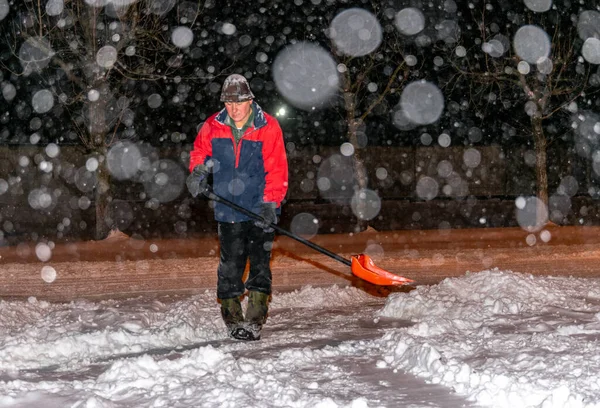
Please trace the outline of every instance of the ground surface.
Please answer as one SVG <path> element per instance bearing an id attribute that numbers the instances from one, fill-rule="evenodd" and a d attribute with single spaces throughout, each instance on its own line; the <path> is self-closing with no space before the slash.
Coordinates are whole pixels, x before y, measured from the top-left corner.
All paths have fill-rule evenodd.
<path id="1" fill-rule="evenodd" d="M 419 281 L 417 289 L 376 287 L 352 278 L 348 266 L 288 239 L 277 239 L 272 263 L 275 291 L 261 342 L 238 343 L 228 339 L 218 309 L 215 290 L 218 250 L 215 238 L 179 240 L 135 240 L 119 233 L 99 242 L 21 244 L 0 249 L 0 407 L 15 408 L 82 406 L 105 408 L 132 406 L 224 407 L 228 406 L 369 407 L 403 406 L 452 408 L 477 406 L 510 408 L 516 406 L 597 407 L 600 400 L 596 376 L 600 363 L 596 346 L 600 329 L 600 280 L 569 277 L 600 278 L 599 228 L 550 227 L 533 235 L 519 229 L 401 231 L 319 236 L 312 241 L 347 258 L 356 253 L 369 253 L 380 267 Z"/>
<path id="2" fill-rule="evenodd" d="M 0 298 L 29 297 L 50 300 L 68 300 L 76 298 L 109 298 L 148 294 L 198 293 L 215 287 L 218 247 L 216 237 L 162 240 L 137 240 L 116 233 L 103 241 L 76 242 L 37 247 L 35 243 L 24 243 L 14 246 L 0 248 Z M 570 275 L 582 277 L 600 277 L 600 227 L 549 227 L 532 235 L 519 228 L 365 232 L 358 234 L 333 234 L 314 237 L 311 241 L 348 259 L 355 253 L 369 253 L 379 267 L 416 280 L 420 284 L 436 283 L 445 278 L 492 268 L 541 275 Z M 353 277 L 349 267 L 287 237 L 278 237 L 275 244 L 272 266 L 275 290 L 282 290 L 308 285 L 351 284 L 364 287 L 368 292 L 385 295 L 389 289 L 373 287 Z M 193 257 L 198 262 L 188 262 Z"/>

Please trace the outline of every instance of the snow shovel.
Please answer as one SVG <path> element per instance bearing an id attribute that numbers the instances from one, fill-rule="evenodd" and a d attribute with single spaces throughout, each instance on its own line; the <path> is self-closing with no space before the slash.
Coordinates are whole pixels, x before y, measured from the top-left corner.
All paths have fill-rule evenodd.
<path id="1" fill-rule="evenodd" d="M 352 256 L 351 261 L 293 233 L 280 227 L 272 222 L 269 226 L 282 235 L 287 236 L 305 245 L 346 265 L 351 267 L 352 274 L 366 281 L 376 285 L 385 286 L 399 286 L 413 283 L 413 280 L 394 274 L 376 266 L 371 258 L 365 254 L 360 254 Z M 214 201 L 220 202 L 241 213 L 258 221 L 264 221 L 263 217 L 236 204 L 216 194 L 212 190 L 208 190 L 204 193 L 208 198 Z"/>

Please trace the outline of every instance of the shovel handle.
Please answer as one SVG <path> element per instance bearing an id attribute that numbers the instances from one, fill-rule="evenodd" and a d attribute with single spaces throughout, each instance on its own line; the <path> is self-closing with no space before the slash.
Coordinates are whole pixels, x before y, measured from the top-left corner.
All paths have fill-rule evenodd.
<path id="1" fill-rule="evenodd" d="M 349 260 L 318 245 L 291 232 L 286 230 L 274 223 L 270 223 L 269 226 L 282 235 L 289 237 L 315 250 L 340 262 L 347 266 L 351 266 L 352 262 Z M 264 218 L 261 216 L 234 203 L 233 202 L 218 195 L 211 190 L 207 190 L 204 194 L 210 199 L 214 201 L 220 202 L 241 213 L 255 220 L 264 222 Z"/>

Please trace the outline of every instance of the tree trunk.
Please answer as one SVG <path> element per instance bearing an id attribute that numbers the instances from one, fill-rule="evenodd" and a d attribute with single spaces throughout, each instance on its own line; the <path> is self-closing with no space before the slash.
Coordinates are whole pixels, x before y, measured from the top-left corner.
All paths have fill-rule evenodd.
<path id="1" fill-rule="evenodd" d="M 95 224 L 95 233 L 94 235 L 96 240 L 101 240 L 107 237 L 110 231 L 115 226 L 110 222 L 111 218 L 109 214 L 109 209 L 111 198 L 109 194 L 110 188 L 110 175 L 106 163 L 106 155 L 101 153 L 98 158 L 99 163 L 98 168 L 96 173 L 97 177 L 97 184 L 95 190 L 95 213 L 96 217 Z"/>
<path id="2" fill-rule="evenodd" d="M 548 202 L 548 190 L 547 167 L 547 142 L 542 124 L 542 118 L 537 115 L 534 115 L 531 120 L 534 137 L 535 150 L 536 156 L 536 164 L 535 168 L 536 172 L 536 179 L 537 195 L 547 208 Z"/>
<path id="3" fill-rule="evenodd" d="M 107 134 L 111 129 L 111 121 L 108 115 L 108 101 L 110 97 L 110 93 L 107 87 L 101 82 L 96 82 L 94 88 L 100 90 L 100 98 L 96 101 L 87 103 L 83 110 L 87 115 L 87 125 L 89 136 L 87 145 L 95 156 L 98 161 L 98 166 L 96 172 L 96 176 L 97 182 L 95 190 L 95 239 L 100 240 L 105 238 L 114 226 L 108 212 L 111 199 L 109 195 L 111 181 L 107 163 L 107 154 L 110 143 L 107 139 Z"/>
<path id="4" fill-rule="evenodd" d="M 353 156 L 353 161 L 355 174 L 355 178 L 357 183 L 358 190 L 367 188 L 367 178 L 366 169 L 362 158 L 358 141 L 357 133 L 359 125 L 358 121 L 352 117 L 347 117 L 348 127 L 348 138 L 349 142 L 353 145 L 354 149 Z"/>
<path id="5" fill-rule="evenodd" d="M 347 72 L 342 78 L 344 91 L 343 95 L 347 126 L 348 126 L 347 137 L 349 141 L 354 147 L 353 160 L 355 174 L 355 178 L 357 182 L 359 190 L 367 187 L 367 179 L 363 161 L 360 156 L 360 148 L 357 135 L 358 128 L 361 124 L 360 120 L 356 119 L 356 94 L 350 90 L 351 81 Z"/>
<path id="6" fill-rule="evenodd" d="M 354 175 L 357 184 L 354 187 L 354 197 L 359 196 L 353 206 L 353 211 L 357 217 L 357 223 L 355 227 L 355 232 L 359 232 L 364 230 L 368 227 L 368 223 L 359 215 L 366 213 L 366 201 L 360 199 L 359 192 L 367 188 L 367 175 L 363 160 L 360 153 L 360 147 L 357 134 L 361 122 L 355 117 L 356 95 L 350 92 L 344 92 L 344 98 L 348 129 L 347 137 L 354 149 L 352 157 L 354 170 Z"/>

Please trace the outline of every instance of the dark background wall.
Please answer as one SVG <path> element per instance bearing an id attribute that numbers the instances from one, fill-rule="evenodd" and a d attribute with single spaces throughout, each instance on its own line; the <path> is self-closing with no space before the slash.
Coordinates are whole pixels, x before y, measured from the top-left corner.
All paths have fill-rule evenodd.
<path id="1" fill-rule="evenodd" d="M 534 168 L 527 157 L 533 153 L 524 147 L 509 149 L 494 145 L 476 147 L 481 162 L 473 168 L 465 164 L 466 147 L 393 147 L 375 146 L 361 149 L 359 153 L 368 170 L 369 186 L 381 200 L 379 214 L 366 223 L 377 230 L 516 226 L 515 197 L 533 195 L 535 184 Z M 85 165 L 90 157 L 78 146 L 63 146 L 57 155 L 50 157 L 45 146 L 0 146 L 0 226 L 2 242 L 8 243 L 25 239 L 91 239 L 95 217 L 92 185 L 85 180 Z M 170 167 L 171 180 L 163 189 L 171 189 L 167 197 L 156 193 L 155 175 L 138 175 L 132 180 L 113 179 L 110 189 L 112 198 L 111 213 L 122 231 L 132 235 L 162 237 L 185 236 L 214 233 L 215 225 L 209 201 L 203 198 L 191 199 L 184 185 L 189 149 L 154 149 L 147 159 L 156 163 L 159 169 Z M 311 214 L 319 220 L 319 233 L 352 231 L 358 223 L 350 204 L 352 188 L 352 158 L 341 155 L 338 146 L 302 146 L 288 151 L 290 183 L 281 223 L 287 229 L 295 216 L 301 213 Z M 550 164 L 550 196 L 556 193 L 566 177 L 576 184 L 576 189 L 560 196 L 565 203 L 555 212 L 551 199 L 551 220 L 559 224 L 590 225 L 599 223 L 597 202 L 588 192 L 594 185 L 594 171 L 584 159 L 565 153 L 552 155 L 561 159 Z M 438 193 L 432 197 L 420 196 L 418 184 L 423 177 L 429 177 L 437 183 Z M 320 178 L 328 179 L 334 186 L 325 192 L 317 188 Z"/>

